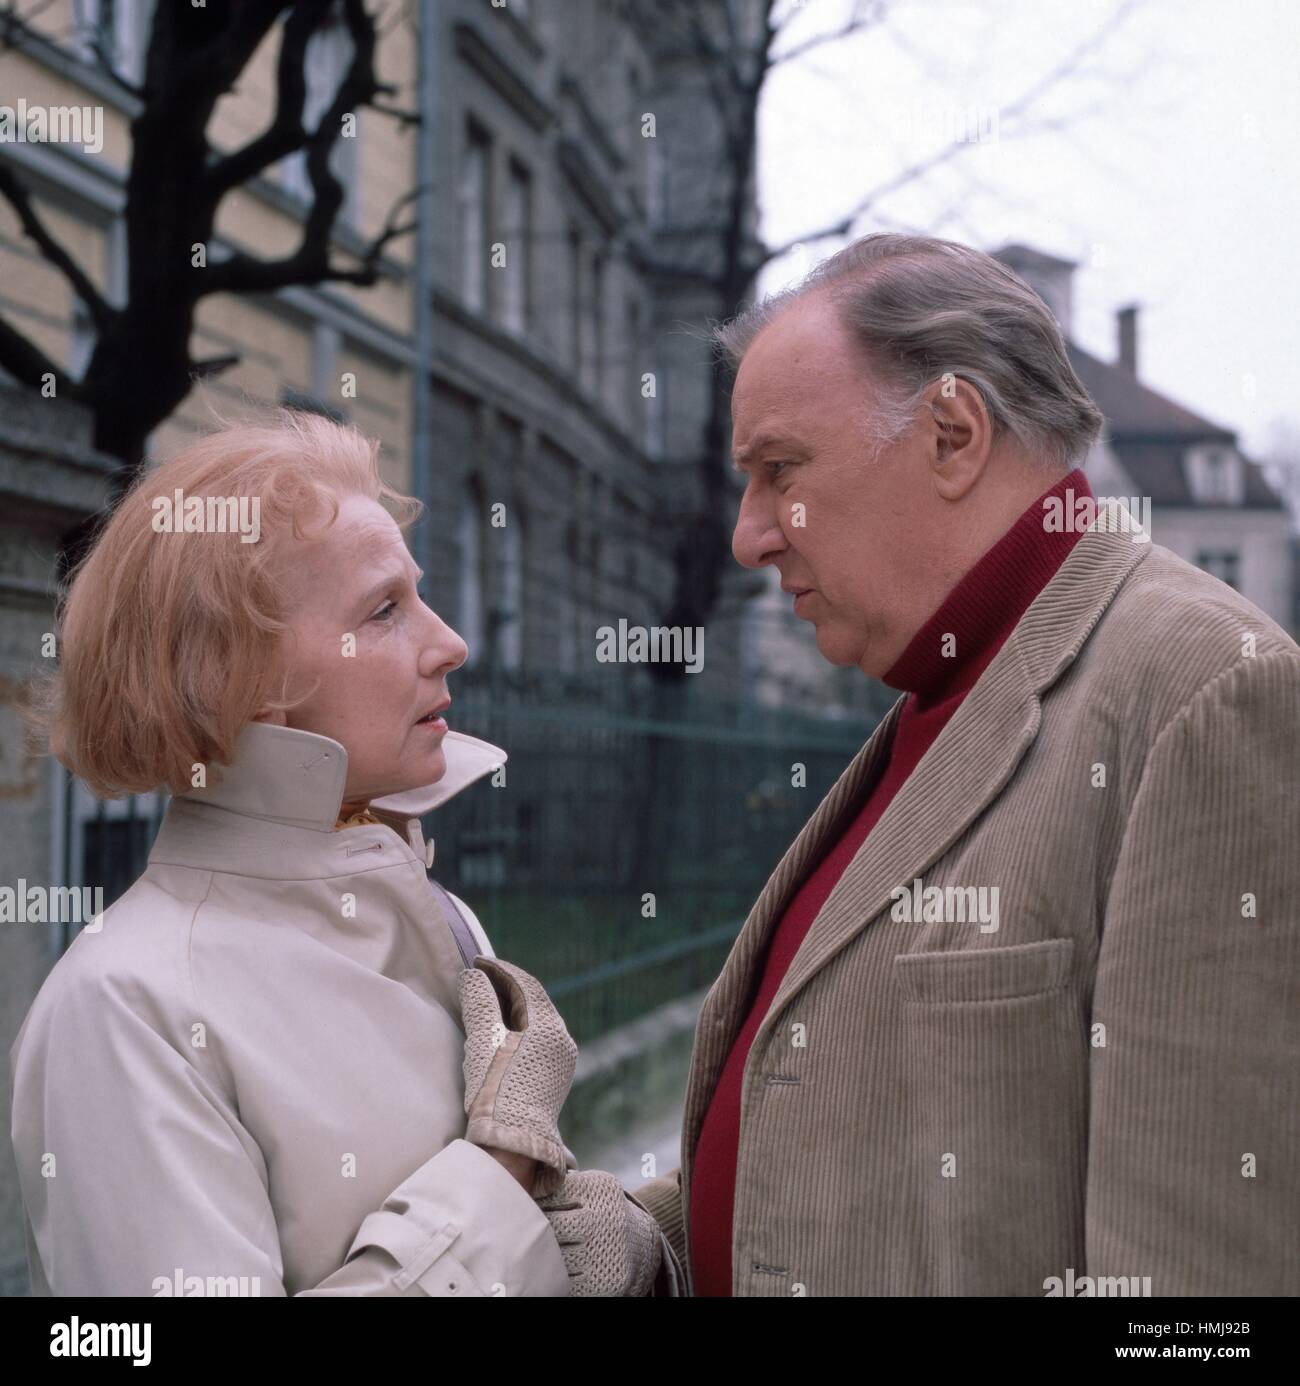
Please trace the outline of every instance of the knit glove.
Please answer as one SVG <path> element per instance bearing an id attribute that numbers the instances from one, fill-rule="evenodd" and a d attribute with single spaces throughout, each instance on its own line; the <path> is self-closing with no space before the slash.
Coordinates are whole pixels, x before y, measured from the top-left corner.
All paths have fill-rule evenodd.
<path id="1" fill-rule="evenodd" d="M 628 1196 L 614 1176 L 601 1170 L 569 1173 L 559 1191 L 537 1201 L 550 1222 L 569 1274 L 569 1296 L 634 1297 L 650 1295 L 661 1264 L 661 1234 L 654 1218 Z"/>
<path id="2" fill-rule="evenodd" d="M 563 1143 L 558 1130 L 558 1116 L 568 1094 L 576 1066 L 577 1049 L 560 1016 L 538 980 L 509 962 L 478 956 L 474 968 L 460 972 L 459 989 L 465 1040 L 463 1067 L 467 1126 L 464 1138 L 472 1144 L 514 1152 L 540 1162 L 532 1193 L 537 1197 L 560 1189 L 567 1170 L 576 1168 L 576 1159 Z"/>

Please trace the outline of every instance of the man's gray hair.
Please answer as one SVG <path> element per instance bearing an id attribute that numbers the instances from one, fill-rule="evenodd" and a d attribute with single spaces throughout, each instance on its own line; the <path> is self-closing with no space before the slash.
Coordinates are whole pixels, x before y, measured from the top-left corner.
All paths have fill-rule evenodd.
<path id="1" fill-rule="evenodd" d="M 862 349 L 868 369 L 884 387 L 887 397 L 871 405 L 866 418 L 869 440 L 878 450 L 902 436 L 915 420 L 925 390 L 946 374 L 964 379 L 980 391 L 992 420 L 995 439 L 1010 434 L 1030 452 L 1065 468 L 1082 460 L 1105 422 L 1071 366 L 1060 329 L 1045 304 L 1028 285 L 993 257 L 955 242 L 922 236 L 882 233 L 862 237 L 816 267 L 801 282 L 768 297 L 711 331 L 714 341 L 736 367 L 760 331 L 794 301 L 825 290 L 847 331 Z"/>

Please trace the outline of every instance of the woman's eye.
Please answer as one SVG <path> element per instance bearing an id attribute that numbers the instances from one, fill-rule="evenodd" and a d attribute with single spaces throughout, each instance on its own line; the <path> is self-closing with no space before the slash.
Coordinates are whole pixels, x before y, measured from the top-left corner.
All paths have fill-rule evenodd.
<path id="1" fill-rule="evenodd" d="M 377 611 L 370 619 L 384 622 L 390 619 L 393 611 L 396 609 L 397 602 L 391 601 Z"/>
<path id="2" fill-rule="evenodd" d="M 777 468 L 787 467 L 789 464 L 782 461 L 773 461 L 768 464 L 769 470 L 769 475 L 774 479 L 779 475 Z"/>

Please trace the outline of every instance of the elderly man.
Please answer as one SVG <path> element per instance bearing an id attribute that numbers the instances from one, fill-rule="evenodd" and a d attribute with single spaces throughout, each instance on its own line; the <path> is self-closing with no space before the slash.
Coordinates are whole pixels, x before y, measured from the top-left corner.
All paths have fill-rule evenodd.
<path id="1" fill-rule="evenodd" d="M 853 243 L 801 283 L 717 331 L 738 370 L 733 393 L 734 459 L 747 478 L 732 549 L 745 566 L 774 565 L 825 659 L 880 679 L 902 695 L 774 869 L 701 1011 L 685 1105 L 681 1168 L 637 1190 L 683 1258 L 695 1295 L 1300 1294 L 1297 975 L 1300 958 L 1300 650 L 1284 631 L 1234 591 L 1131 529 L 1127 512 L 1100 503 L 1096 524 L 1075 524 L 1092 495 L 1079 467 L 1103 421 L 1070 367 L 1058 328 L 1038 297 L 997 261 L 954 243 L 880 234 Z"/>

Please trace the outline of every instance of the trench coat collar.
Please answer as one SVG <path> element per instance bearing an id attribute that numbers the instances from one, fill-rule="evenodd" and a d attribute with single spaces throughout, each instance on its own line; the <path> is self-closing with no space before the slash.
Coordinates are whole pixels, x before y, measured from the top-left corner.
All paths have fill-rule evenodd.
<path id="1" fill-rule="evenodd" d="M 237 738 L 233 763 L 219 766 L 220 783 L 187 791 L 180 799 L 207 804 L 242 815 L 320 832 L 332 832 L 341 808 L 347 773 L 347 750 L 342 744 L 327 736 L 263 722 L 250 722 Z M 408 821 L 435 809 L 506 761 L 506 752 L 490 743 L 461 732 L 449 731 L 442 741 L 447 770 L 435 783 L 371 800 L 370 807 L 379 816 L 398 820 L 402 833 Z"/>
<path id="2" fill-rule="evenodd" d="M 1118 519 L 1096 522 L 1080 539 L 1027 611 L 892 801 L 826 899 L 797 952 L 754 1039 L 750 1052 L 757 1053 L 788 1002 L 890 903 L 892 889 L 922 875 L 1002 791 L 1039 731 L 1042 695 L 1069 667 L 1130 572 L 1150 552 L 1150 544 L 1121 531 Z M 842 775 L 778 864 L 750 914 L 701 1014 L 701 1028 L 721 1042 L 709 1050 L 715 1061 L 692 1079 L 683 1141 L 688 1160 L 693 1150 L 700 1114 L 742 1016 L 754 975 L 777 923 L 802 882 L 854 818 L 885 767 L 904 697 L 900 698 Z M 1113 508 L 1118 502 L 1104 500 L 1098 510 Z"/>

